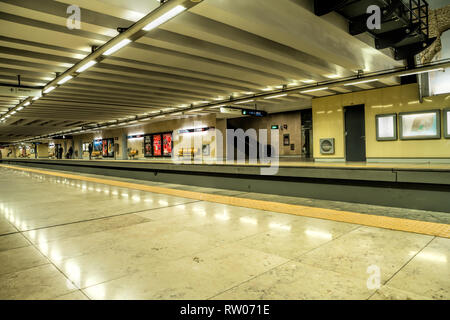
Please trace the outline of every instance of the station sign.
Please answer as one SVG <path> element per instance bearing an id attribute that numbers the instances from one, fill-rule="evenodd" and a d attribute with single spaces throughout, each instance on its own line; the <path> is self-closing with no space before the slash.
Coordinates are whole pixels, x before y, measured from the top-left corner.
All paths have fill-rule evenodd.
<path id="1" fill-rule="evenodd" d="M 220 110 L 221 113 L 231 114 L 240 115 L 242 114 L 242 109 L 238 108 L 228 107 L 221 107 Z"/>
<path id="2" fill-rule="evenodd" d="M 180 134 L 188 133 L 205 132 L 209 130 L 214 129 L 214 127 L 203 127 L 199 128 L 183 129 L 182 129 L 177 132 Z"/>
<path id="3" fill-rule="evenodd" d="M 267 112 L 265 111 L 260 110 L 242 109 L 242 115 L 258 117 L 263 117 L 267 116 Z"/>
<path id="4" fill-rule="evenodd" d="M 36 97 L 40 97 L 42 94 L 40 89 L 27 88 L 23 87 L 2 86 L 0 86 L 0 95 L 9 96 L 16 96 L 20 97 L 27 96 Z"/>

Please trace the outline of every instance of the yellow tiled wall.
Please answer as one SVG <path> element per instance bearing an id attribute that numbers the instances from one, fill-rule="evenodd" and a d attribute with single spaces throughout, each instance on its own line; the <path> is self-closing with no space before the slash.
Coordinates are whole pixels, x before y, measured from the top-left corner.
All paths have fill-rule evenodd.
<path id="1" fill-rule="evenodd" d="M 417 84 L 406 85 L 383 88 L 313 99 L 312 104 L 313 111 L 314 153 L 314 158 L 321 159 L 345 158 L 344 121 L 343 107 L 347 106 L 365 104 L 366 150 L 367 158 L 450 158 L 450 139 L 418 140 L 376 141 L 375 115 L 381 114 L 395 113 L 439 109 L 443 109 L 450 106 L 450 94 L 447 94 L 424 98 L 423 104 L 419 102 L 418 88 Z M 321 138 L 335 138 L 335 155 L 320 155 L 319 143 Z M 443 123 L 441 114 L 441 132 L 443 132 Z"/>

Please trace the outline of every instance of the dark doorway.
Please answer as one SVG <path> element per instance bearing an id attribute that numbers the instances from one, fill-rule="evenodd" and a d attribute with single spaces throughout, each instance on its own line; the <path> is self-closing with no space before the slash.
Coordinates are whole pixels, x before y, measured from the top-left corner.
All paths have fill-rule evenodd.
<path id="1" fill-rule="evenodd" d="M 364 105 L 358 105 L 354 106 L 344 107 L 345 117 L 345 132 L 346 154 L 346 161 L 366 161 L 366 155 L 365 132 L 365 116 Z"/>
<path id="2" fill-rule="evenodd" d="M 312 109 L 310 109 L 300 110 L 301 114 L 301 121 L 302 141 L 302 158 L 308 159 L 312 158 L 313 152 L 312 148 L 313 144 L 312 113 Z"/>

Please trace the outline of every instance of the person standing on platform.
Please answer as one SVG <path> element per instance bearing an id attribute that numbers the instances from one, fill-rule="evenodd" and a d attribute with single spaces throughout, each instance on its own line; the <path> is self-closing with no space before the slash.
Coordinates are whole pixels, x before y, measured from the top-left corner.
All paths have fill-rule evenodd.
<path id="1" fill-rule="evenodd" d="M 93 147 L 92 143 L 89 143 L 88 149 L 89 155 L 89 160 L 92 160 L 92 157 Z"/>
<path id="2" fill-rule="evenodd" d="M 71 145 L 68 151 L 68 159 L 72 159 L 73 157 L 73 148 Z"/>

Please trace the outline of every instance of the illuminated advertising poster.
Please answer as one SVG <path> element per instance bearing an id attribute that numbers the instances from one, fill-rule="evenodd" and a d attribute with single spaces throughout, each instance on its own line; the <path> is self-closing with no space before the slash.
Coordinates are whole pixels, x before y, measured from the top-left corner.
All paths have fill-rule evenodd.
<path id="1" fill-rule="evenodd" d="M 397 140 L 397 115 L 395 114 L 387 114 L 383 115 L 376 115 L 376 131 L 377 135 L 376 137 L 378 141 L 388 141 Z"/>
<path id="2" fill-rule="evenodd" d="M 171 156 L 172 154 L 172 134 L 170 133 L 165 133 L 167 134 L 163 134 L 163 155 L 166 156 Z"/>
<path id="3" fill-rule="evenodd" d="M 101 152 L 102 150 L 102 140 L 95 140 L 94 142 L 93 149 L 94 151 Z"/>
<path id="4" fill-rule="evenodd" d="M 102 156 L 104 157 L 108 157 L 108 141 L 109 140 L 105 139 L 103 140 L 102 141 Z"/>
<path id="5" fill-rule="evenodd" d="M 162 141 L 161 135 L 153 135 L 153 156 L 157 157 L 162 156 Z"/>
<path id="6" fill-rule="evenodd" d="M 440 138 L 440 111 L 433 110 L 431 111 L 418 112 L 402 113 L 400 115 L 400 119 L 401 127 L 400 125 L 402 139 L 427 139 Z"/>
<path id="7" fill-rule="evenodd" d="M 152 147 L 152 137 L 151 135 L 147 135 L 145 136 L 144 137 L 144 156 L 147 157 L 151 157 L 153 156 Z"/>
<path id="8" fill-rule="evenodd" d="M 114 139 L 112 138 L 110 139 L 108 139 L 108 156 L 110 157 L 114 157 Z"/>
<path id="9" fill-rule="evenodd" d="M 450 109 L 446 109 L 445 111 L 444 109 L 444 134 L 445 138 L 450 138 Z"/>

